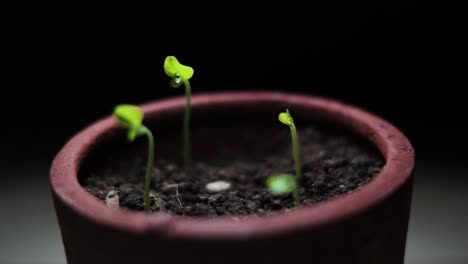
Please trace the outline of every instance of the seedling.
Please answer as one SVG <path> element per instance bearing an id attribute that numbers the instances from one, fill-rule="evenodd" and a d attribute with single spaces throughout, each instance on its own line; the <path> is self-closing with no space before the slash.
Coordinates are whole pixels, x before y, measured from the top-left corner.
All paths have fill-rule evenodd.
<path id="1" fill-rule="evenodd" d="M 266 183 L 268 188 L 272 193 L 277 194 L 284 194 L 291 193 L 293 194 L 294 202 L 295 207 L 298 207 L 300 204 L 300 199 L 299 195 L 298 188 L 295 176 L 291 174 L 276 174 L 278 175 L 273 175 L 268 178 Z"/>
<path id="2" fill-rule="evenodd" d="M 190 142 L 190 118 L 191 96 L 191 86 L 189 80 L 193 75 L 194 71 L 192 67 L 187 66 L 183 65 L 178 61 L 176 57 L 172 56 L 168 56 L 165 60 L 164 65 L 164 69 L 166 74 L 171 78 L 170 85 L 174 88 L 179 88 L 183 84 L 185 87 L 186 99 L 186 103 L 184 116 L 183 135 L 183 158 L 184 170 L 187 175 L 190 168 L 191 159 Z"/>
<path id="3" fill-rule="evenodd" d="M 291 136 L 293 145 L 293 154 L 295 162 L 296 179 L 299 180 L 302 174 L 301 173 L 301 164 L 299 148 L 297 132 L 293 119 L 288 109 L 284 112 L 281 112 L 278 117 L 279 121 L 284 124 L 289 126 L 291 132 Z"/>
<path id="4" fill-rule="evenodd" d="M 139 107 L 132 105 L 126 104 L 122 104 L 117 106 L 114 110 L 114 115 L 119 121 L 120 125 L 128 129 L 127 137 L 130 142 L 134 141 L 136 137 L 146 135 L 148 139 L 148 160 L 145 181 L 144 204 L 144 209 L 147 210 L 149 209 L 149 198 L 151 175 L 153 170 L 154 158 L 154 139 L 153 135 L 149 129 L 145 126 L 142 123 L 144 115 L 142 111 Z"/>

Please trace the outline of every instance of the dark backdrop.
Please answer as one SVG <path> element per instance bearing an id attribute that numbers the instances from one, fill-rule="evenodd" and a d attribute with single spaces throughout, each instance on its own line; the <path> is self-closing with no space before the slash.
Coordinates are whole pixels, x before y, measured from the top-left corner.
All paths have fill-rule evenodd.
<path id="1" fill-rule="evenodd" d="M 320 95 L 334 98 L 357 105 L 384 117 L 402 129 L 414 144 L 418 156 L 427 161 L 462 166 L 467 156 L 462 146 L 466 146 L 465 136 L 467 132 L 464 111 L 465 98 L 460 93 L 467 86 L 458 75 L 462 73 L 457 63 L 464 63 L 457 49 L 461 47 L 458 18 L 438 6 L 428 7 L 417 2 L 368 4 L 345 1 L 340 3 L 327 1 L 238 1 L 194 1 L 190 3 L 153 1 L 122 1 L 110 1 L 37 3 L 18 6 L 11 17 L 6 38 L 8 55 L 12 58 L 5 76 L 13 82 L 3 87 L 3 105 L 5 109 L 2 129 L 6 136 L 2 137 L 2 162 L 8 167 L 35 161 L 50 162 L 53 156 L 70 136 L 88 124 L 111 112 L 114 105 L 124 102 L 137 103 L 182 94 L 183 90 L 171 89 L 161 67 L 166 55 L 176 55 L 182 62 L 194 67 L 195 73 L 192 82 L 194 93 L 223 90 L 276 90 Z"/>

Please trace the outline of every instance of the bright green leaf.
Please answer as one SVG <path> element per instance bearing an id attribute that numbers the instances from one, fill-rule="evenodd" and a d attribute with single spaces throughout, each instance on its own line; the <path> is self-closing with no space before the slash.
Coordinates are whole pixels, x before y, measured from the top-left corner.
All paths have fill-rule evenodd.
<path id="1" fill-rule="evenodd" d="M 171 81 L 171 86 L 175 88 L 181 86 L 184 81 L 189 79 L 193 76 L 194 72 L 193 68 L 188 66 L 183 65 L 179 62 L 175 56 L 169 56 L 165 58 L 164 66 L 164 70 L 167 75 L 172 78 Z"/>
<path id="2" fill-rule="evenodd" d="M 279 121 L 286 125 L 290 126 L 293 125 L 293 119 L 291 115 L 290 114 L 289 110 L 286 110 L 286 112 L 281 112 L 278 117 Z"/>
<path id="3" fill-rule="evenodd" d="M 142 126 L 143 114 L 142 110 L 138 107 L 133 105 L 126 104 L 122 104 L 117 106 L 114 110 L 114 115 L 118 120 L 121 126 L 128 128 L 128 137 L 129 141 L 133 141 L 139 133 L 140 129 Z"/>
<path id="4" fill-rule="evenodd" d="M 277 174 L 279 175 L 274 175 L 270 176 L 267 180 L 267 187 L 272 193 L 279 194 L 284 194 L 293 192 L 297 187 L 296 185 L 296 181 L 294 176 L 290 174 Z"/>
<path id="5" fill-rule="evenodd" d="M 138 107 L 133 105 L 127 104 L 123 104 L 116 106 L 114 110 L 114 114 L 117 118 L 122 126 L 129 128 L 132 127 L 137 127 L 141 126 L 143 118 L 143 114 L 142 110 Z"/>

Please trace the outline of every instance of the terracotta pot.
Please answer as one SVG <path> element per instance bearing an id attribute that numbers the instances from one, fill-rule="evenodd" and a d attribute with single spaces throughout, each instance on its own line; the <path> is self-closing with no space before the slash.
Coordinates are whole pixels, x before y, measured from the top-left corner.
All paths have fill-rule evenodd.
<path id="1" fill-rule="evenodd" d="M 235 93 L 216 93 L 193 96 L 192 112 L 199 117 L 223 110 L 239 115 L 263 116 L 268 113 L 273 115 L 272 122 L 276 122 L 276 114 L 286 108 L 294 108 L 295 117 L 314 121 L 325 121 L 355 133 L 372 144 L 380 151 L 386 162 L 384 168 L 371 182 L 352 192 L 330 200 L 269 217 L 247 217 L 240 220 L 231 217 L 203 218 L 181 217 L 162 212 L 149 214 L 122 209 L 109 208 L 81 187 L 78 180 L 79 171 L 99 147 L 110 138 L 123 136 L 115 120 L 111 117 L 98 121 L 72 138 L 58 154 L 52 165 L 50 179 L 55 206 L 67 258 L 69 264 L 140 263 L 302 263 L 347 263 L 372 264 L 403 263 L 411 198 L 414 157 L 412 146 L 402 133 L 386 121 L 356 108 L 330 100 L 298 95 L 264 92 L 239 92 Z M 183 110 L 185 101 L 182 97 L 147 104 L 143 106 L 146 124 L 163 124 L 165 120 L 179 118 Z"/>

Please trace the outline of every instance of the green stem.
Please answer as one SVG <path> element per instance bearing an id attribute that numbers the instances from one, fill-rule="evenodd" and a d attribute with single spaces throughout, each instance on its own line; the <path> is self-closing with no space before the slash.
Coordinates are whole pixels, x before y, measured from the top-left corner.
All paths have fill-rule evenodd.
<path id="1" fill-rule="evenodd" d="M 291 124 L 290 127 L 292 140 L 293 146 L 293 153 L 295 161 L 296 180 L 299 181 L 299 178 L 300 180 L 302 174 L 301 171 L 301 164 L 298 139 L 296 128 L 294 124 Z"/>
<path id="2" fill-rule="evenodd" d="M 184 116 L 183 141 L 183 154 L 184 170 L 186 174 L 188 174 L 190 169 L 191 158 L 190 141 L 190 120 L 191 98 L 191 86 L 189 81 L 184 79 L 184 83 L 186 95 L 186 103 Z"/>
<path id="3" fill-rule="evenodd" d="M 150 186 L 151 178 L 153 170 L 154 162 L 154 138 L 152 133 L 147 127 L 143 126 L 142 125 L 140 132 L 141 133 L 146 135 L 148 139 L 148 160 L 146 174 L 145 179 L 145 183 L 144 204 L 144 209 L 147 210 L 149 209 L 149 200 Z"/>
<path id="4" fill-rule="evenodd" d="M 294 189 L 293 188 L 293 193 L 294 203 L 295 207 L 299 207 L 300 205 L 300 201 L 298 189 L 297 184 L 297 182 Z"/>

